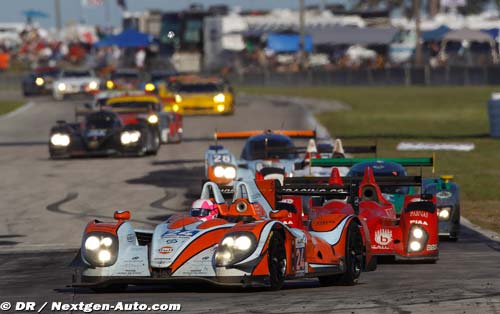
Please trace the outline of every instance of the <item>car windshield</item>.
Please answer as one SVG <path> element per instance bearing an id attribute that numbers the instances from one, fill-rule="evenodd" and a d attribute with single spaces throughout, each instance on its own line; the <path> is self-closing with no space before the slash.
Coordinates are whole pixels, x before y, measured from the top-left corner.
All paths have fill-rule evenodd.
<path id="1" fill-rule="evenodd" d="M 171 83 L 168 88 L 174 92 L 181 93 L 211 93 L 222 92 L 223 90 L 223 86 L 222 84 L 210 83 L 201 83 L 187 84 L 175 83 Z"/>
<path id="2" fill-rule="evenodd" d="M 71 77 L 88 77 L 92 76 L 90 71 L 66 71 L 62 72 L 62 77 L 68 78 Z"/>
<path id="3" fill-rule="evenodd" d="M 117 72 L 119 73 L 114 73 L 111 75 L 111 79 L 113 80 L 118 79 L 123 79 L 138 80 L 139 78 L 139 77 L 138 73 L 131 73 L 121 72 L 123 73 Z"/>
<path id="4" fill-rule="evenodd" d="M 208 209 L 196 208 L 192 208 L 190 212 L 190 215 L 193 217 L 203 217 L 208 216 L 210 211 Z"/>
<path id="5" fill-rule="evenodd" d="M 112 108 L 134 108 L 147 109 L 154 106 L 154 103 L 150 102 L 145 102 L 147 101 L 142 102 L 138 101 L 131 101 L 127 102 L 118 102 L 107 105 Z"/>
<path id="6" fill-rule="evenodd" d="M 36 76 L 40 77 L 40 76 L 45 78 L 50 77 L 55 77 L 59 75 L 59 70 L 52 70 L 50 71 L 42 71 L 37 73 Z"/>
<path id="7" fill-rule="evenodd" d="M 114 115 L 114 114 L 102 112 L 98 112 L 90 114 L 89 114 L 86 119 L 86 123 L 87 129 L 109 129 L 113 127 L 116 123 L 117 121 Z"/>
<path id="8" fill-rule="evenodd" d="M 151 76 L 151 80 L 154 82 L 163 81 L 167 81 L 170 77 L 175 75 L 175 73 L 174 72 L 168 73 L 170 72 L 158 72 L 156 73 L 152 73 Z"/>
<path id="9" fill-rule="evenodd" d="M 276 136 L 272 136 L 267 138 L 265 137 L 260 137 L 257 139 L 249 139 L 246 144 L 242 152 L 241 158 L 247 160 L 272 159 L 297 159 L 297 154 L 294 150 L 294 146 L 292 141 L 288 137 Z"/>

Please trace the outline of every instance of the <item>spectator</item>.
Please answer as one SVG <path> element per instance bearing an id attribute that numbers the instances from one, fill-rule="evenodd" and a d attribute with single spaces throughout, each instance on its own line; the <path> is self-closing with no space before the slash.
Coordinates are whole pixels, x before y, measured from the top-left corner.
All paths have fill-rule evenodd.
<path id="1" fill-rule="evenodd" d="M 143 69 L 144 67 L 146 55 L 144 48 L 139 48 L 135 55 L 135 64 L 138 69 Z"/>

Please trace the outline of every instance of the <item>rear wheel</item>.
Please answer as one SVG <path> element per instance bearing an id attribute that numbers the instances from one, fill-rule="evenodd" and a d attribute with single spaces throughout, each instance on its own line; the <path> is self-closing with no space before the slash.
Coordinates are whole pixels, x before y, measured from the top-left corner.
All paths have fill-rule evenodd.
<path id="1" fill-rule="evenodd" d="M 345 263 L 345 272 L 342 274 L 330 276 L 325 276 L 319 277 L 320 284 L 324 286 L 333 285 L 353 285 L 357 283 L 359 279 L 363 265 L 363 245 L 362 236 L 357 223 L 352 221 L 351 221 L 348 227 L 347 234 L 346 249 L 344 261 Z"/>
<path id="2" fill-rule="evenodd" d="M 268 262 L 269 274 L 270 290 L 278 290 L 282 288 L 285 279 L 286 267 L 287 263 L 286 258 L 286 254 L 283 235 L 280 232 L 274 231 L 269 243 L 268 254 Z"/>

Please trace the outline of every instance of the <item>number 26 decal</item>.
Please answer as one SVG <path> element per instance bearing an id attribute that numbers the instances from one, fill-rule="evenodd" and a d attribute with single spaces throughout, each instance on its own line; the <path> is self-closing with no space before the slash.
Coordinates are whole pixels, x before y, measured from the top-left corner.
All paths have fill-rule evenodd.
<path id="1" fill-rule="evenodd" d="M 214 155 L 213 159 L 215 163 L 219 162 L 230 163 L 231 161 L 231 156 L 227 154 L 217 154 L 219 155 Z"/>

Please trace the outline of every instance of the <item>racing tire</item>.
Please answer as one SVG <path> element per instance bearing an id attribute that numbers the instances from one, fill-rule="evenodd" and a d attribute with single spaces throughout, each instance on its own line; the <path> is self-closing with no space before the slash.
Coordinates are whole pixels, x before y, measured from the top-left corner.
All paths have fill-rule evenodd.
<path id="1" fill-rule="evenodd" d="M 348 227 L 347 232 L 345 259 L 345 266 L 346 270 L 343 274 L 328 276 L 320 276 L 319 279 L 321 286 L 327 286 L 336 285 L 351 286 L 357 284 L 363 267 L 363 242 L 361 232 L 357 223 L 351 221 Z"/>
<path id="2" fill-rule="evenodd" d="M 269 242 L 268 253 L 269 282 L 269 290 L 275 291 L 281 289 L 284 283 L 286 271 L 287 262 L 286 257 L 286 252 L 285 248 L 283 234 L 277 231 L 274 231 L 271 238 Z"/>
<path id="3" fill-rule="evenodd" d="M 101 287 L 94 287 L 90 289 L 97 293 L 117 293 L 124 292 L 127 290 L 128 286 L 128 284 L 112 284 L 112 285 Z"/>
<path id="4" fill-rule="evenodd" d="M 154 131 L 150 131 L 150 143 L 148 151 L 148 155 L 157 155 L 159 149 L 161 144 L 161 140 L 159 135 L 158 132 Z"/>

